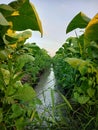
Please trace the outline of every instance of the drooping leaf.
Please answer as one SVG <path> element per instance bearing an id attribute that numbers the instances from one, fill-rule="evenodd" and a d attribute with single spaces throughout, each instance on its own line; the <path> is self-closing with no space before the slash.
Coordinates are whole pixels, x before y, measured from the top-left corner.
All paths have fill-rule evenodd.
<path id="1" fill-rule="evenodd" d="M 13 26 L 13 30 L 21 31 L 24 30 L 28 29 L 40 31 L 41 33 L 42 34 L 43 34 L 41 22 L 39 18 L 38 14 L 33 4 L 30 3 L 29 0 L 24 0 L 23 2 L 19 1 L 15 2 L 17 1 L 10 3 L 10 5 L 11 7 L 16 9 L 18 11 L 18 15 L 16 15 L 12 14 L 12 16 L 6 17 L 8 21 L 12 21 Z"/>
<path id="2" fill-rule="evenodd" d="M 93 20 L 92 18 L 91 20 L 87 26 L 85 30 L 84 37 L 85 35 L 85 41 L 86 39 L 85 43 L 88 39 L 90 41 L 94 41 L 98 40 L 98 13 L 94 16 Z"/>
<path id="3" fill-rule="evenodd" d="M 32 32 L 28 30 L 25 31 L 21 33 L 16 34 L 15 37 L 16 39 L 17 37 L 18 41 L 23 41 L 27 39 L 32 36 Z"/>
<path id="4" fill-rule="evenodd" d="M 85 28 L 88 24 L 90 20 L 90 18 L 85 15 L 85 14 L 81 12 L 77 14 L 72 20 L 67 27 L 66 32 L 67 33 L 68 33 L 74 30 L 74 29 L 81 28 Z"/>

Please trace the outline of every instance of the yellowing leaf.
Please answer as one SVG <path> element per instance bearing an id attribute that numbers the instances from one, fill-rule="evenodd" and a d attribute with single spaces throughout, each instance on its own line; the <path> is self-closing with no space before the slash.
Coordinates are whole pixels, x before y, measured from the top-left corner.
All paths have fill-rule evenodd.
<path id="1" fill-rule="evenodd" d="M 31 3 L 32 8 L 34 12 L 38 23 L 39 29 L 39 30 L 41 33 L 41 35 L 43 35 L 43 31 L 41 21 L 40 22 L 39 16 L 33 4 Z"/>
<path id="2" fill-rule="evenodd" d="M 85 43 L 88 39 L 90 41 L 94 41 L 98 40 L 98 12 L 94 17 L 89 23 L 85 30 L 84 37 L 85 35 L 85 41 L 86 39 Z"/>
<path id="3" fill-rule="evenodd" d="M 14 49 L 17 48 L 17 42 L 16 44 L 8 45 Z"/>
<path id="4" fill-rule="evenodd" d="M 19 15 L 19 11 L 16 11 L 12 13 L 11 16 L 18 16 Z"/>
<path id="5" fill-rule="evenodd" d="M 15 35 L 15 31 L 14 31 L 10 29 L 8 29 L 7 32 L 8 35 L 11 36 Z"/>

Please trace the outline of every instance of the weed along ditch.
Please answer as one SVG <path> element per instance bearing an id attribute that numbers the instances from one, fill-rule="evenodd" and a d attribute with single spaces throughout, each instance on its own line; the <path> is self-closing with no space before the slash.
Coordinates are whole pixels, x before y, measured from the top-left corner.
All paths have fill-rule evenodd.
<path id="1" fill-rule="evenodd" d="M 53 68 L 51 67 L 48 69 L 41 75 L 38 83 L 34 88 L 35 91 L 38 99 L 40 103 L 37 106 L 36 110 L 38 113 L 39 118 L 40 120 L 34 124 L 32 124 L 26 128 L 31 130 L 35 129 L 33 130 L 49 130 L 54 128 L 57 129 L 63 128 L 62 129 L 64 128 L 57 123 L 59 121 L 61 121 L 61 117 L 63 120 L 65 112 L 64 113 L 65 109 L 65 107 L 64 109 L 65 103 L 64 104 L 63 99 L 57 89 L 56 84 L 56 80 L 54 74 Z"/>

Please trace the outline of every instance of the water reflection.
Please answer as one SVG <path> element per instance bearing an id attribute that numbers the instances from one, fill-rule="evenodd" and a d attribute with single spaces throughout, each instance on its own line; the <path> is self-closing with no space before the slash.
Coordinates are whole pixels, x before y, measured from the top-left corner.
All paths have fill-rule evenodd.
<path id="1" fill-rule="evenodd" d="M 53 68 L 50 68 L 49 70 L 44 73 L 41 77 L 39 82 L 35 89 L 36 92 L 39 99 L 42 101 L 43 105 L 47 106 L 51 106 L 52 105 L 51 94 L 51 89 L 55 90 L 55 86 L 56 84 L 55 78 L 53 70 Z M 55 103 L 57 103 L 61 100 L 59 94 L 55 91 L 54 92 L 54 97 Z"/>

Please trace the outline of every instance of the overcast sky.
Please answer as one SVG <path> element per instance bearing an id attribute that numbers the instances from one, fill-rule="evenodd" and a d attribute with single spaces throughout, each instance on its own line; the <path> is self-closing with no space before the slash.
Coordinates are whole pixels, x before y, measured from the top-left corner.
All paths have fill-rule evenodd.
<path id="1" fill-rule="evenodd" d="M 76 14 L 77 14 L 81 11 L 91 18 L 94 17 L 95 14 L 98 13 L 98 0 L 30 0 L 35 6 L 36 9 L 38 13 L 41 20 L 44 33 L 43 37 L 42 39 L 39 32 L 32 32 L 32 38 L 31 38 L 27 41 L 32 42 L 36 42 L 41 48 L 45 48 L 51 55 L 55 55 L 54 54 L 58 49 L 58 48 L 62 46 L 62 45 L 69 36 L 72 36 L 76 34 L 73 32 L 66 35 L 66 28 L 68 24 Z M 3 0 L 3 2 L 0 1 L 0 3 L 8 3 L 12 1 L 13 0 Z"/>

